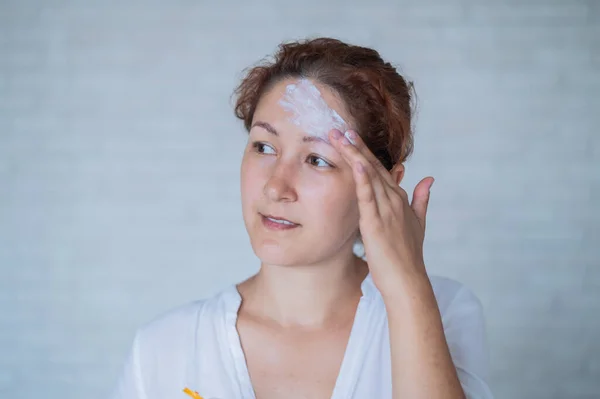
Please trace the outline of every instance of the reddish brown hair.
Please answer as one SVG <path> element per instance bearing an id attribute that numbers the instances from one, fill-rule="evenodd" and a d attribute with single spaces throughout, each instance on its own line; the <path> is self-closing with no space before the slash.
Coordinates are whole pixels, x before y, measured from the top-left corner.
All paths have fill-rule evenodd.
<path id="1" fill-rule="evenodd" d="M 357 124 L 357 131 L 369 148 L 389 171 L 397 163 L 403 163 L 411 155 L 413 148 L 413 135 L 411 127 L 412 112 L 411 101 L 412 84 L 407 82 L 390 63 L 384 61 L 376 50 L 348 44 L 338 40 L 329 38 L 318 38 L 281 44 L 273 58 L 249 69 L 245 77 L 235 91 L 236 98 L 235 115 L 243 121 L 246 129 L 250 129 L 255 111 L 261 97 L 275 84 L 284 79 L 298 77 L 310 78 L 327 86 L 337 93 L 344 102 L 347 110 Z"/>

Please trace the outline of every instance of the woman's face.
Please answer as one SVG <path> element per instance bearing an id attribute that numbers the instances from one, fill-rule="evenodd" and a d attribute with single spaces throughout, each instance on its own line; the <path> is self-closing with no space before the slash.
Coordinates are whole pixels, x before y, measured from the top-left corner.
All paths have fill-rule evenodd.
<path id="1" fill-rule="evenodd" d="M 344 249 L 352 250 L 358 227 L 359 214 L 354 182 L 350 166 L 328 141 L 315 138 L 313 129 L 295 119 L 293 113 L 280 102 L 285 99 L 287 85 L 298 83 L 299 79 L 287 79 L 273 86 L 271 90 L 263 95 L 255 112 L 241 166 L 241 193 L 243 217 L 255 253 L 263 263 L 279 265 L 306 265 L 322 261 L 334 256 Z M 354 121 L 346 112 L 341 100 L 328 88 L 313 81 L 326 105 L 352 127 Z M 286 220 L 294 224 L 269 220 L 267 216 Z M 314 121 L 315 115 L 309 116 Z"/>

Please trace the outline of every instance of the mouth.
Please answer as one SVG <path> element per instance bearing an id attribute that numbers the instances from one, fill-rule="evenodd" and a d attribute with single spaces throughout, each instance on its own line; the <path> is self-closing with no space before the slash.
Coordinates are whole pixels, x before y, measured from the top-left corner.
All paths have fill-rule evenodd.
<path id="1" fill-rule="evenodd" d="M 286 230 L 295 228 L 300 226 L 300 224 L 295 223 L 279 216 L 271 215 L 266 215 L 260 214 L 263 224 L 267 227 L 271 229 L 278 230 Z"/>

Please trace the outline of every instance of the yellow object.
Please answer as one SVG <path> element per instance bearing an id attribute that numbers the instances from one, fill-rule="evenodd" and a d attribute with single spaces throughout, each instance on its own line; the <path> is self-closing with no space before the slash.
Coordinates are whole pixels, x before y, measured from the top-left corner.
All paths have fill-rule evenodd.
<path id="1" fill-rule="evenodd" d="M 197 392 L 193 391 L 192 391 L 188 388 L 184 388 L 183 391 L 185 393 L 194 399 L 203 399 Z"/>

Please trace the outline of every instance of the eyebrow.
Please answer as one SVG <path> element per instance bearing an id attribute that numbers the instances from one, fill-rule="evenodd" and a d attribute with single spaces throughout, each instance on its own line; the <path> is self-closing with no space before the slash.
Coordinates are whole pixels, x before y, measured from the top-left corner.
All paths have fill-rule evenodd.
<path id="1" fill-rule="evenodd" d="M 279 133 L 273 126 L 266 122 L 262 121 L 255 121 L 252 126 L 251 129 L 255 127 L 255 126 L 260 127 L 264 129 L 268 132 L 276 136 L 277 136 L 281 135 Z M 329 141 L 323 138 L 316 136 L 304 136 L 302 139 L 303 142 L 322 142 L 326 144 L 331 145 Z"/>

